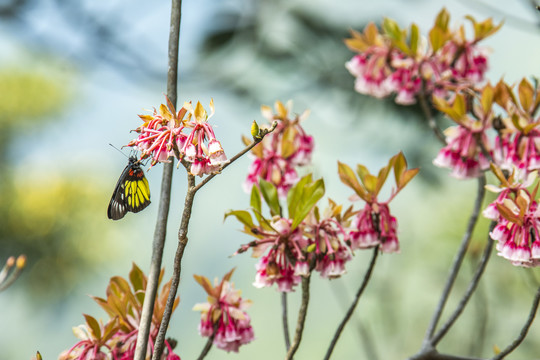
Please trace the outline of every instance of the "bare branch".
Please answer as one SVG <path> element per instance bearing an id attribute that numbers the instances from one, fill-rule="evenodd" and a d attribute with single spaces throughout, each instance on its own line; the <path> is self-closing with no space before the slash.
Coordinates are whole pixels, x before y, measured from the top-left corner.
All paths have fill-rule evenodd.
<path id="1" fill-rule="evenodd" d="M 287 293 L 282 291 L 281 295 L 282 315 L 282 320 L 284 336 L 286 351 L 288 351 L 290 347 L 290 338 L 288 322 L 288 314 L 287 297 Z"/>
<path id="2" fill-rule="evenodd" d="M 370 264 L 363 279 L 362 283 L 356 294 L 355 298 L 337 329 L 331 342 L 324 358 L 326 360 L 330 359 L 330 357 L 337 342 L 345 326 L 351 317 L 365 288 L 366 288 L 374 268 L 379 251 L 379 245 L 373 249 L 373 253 Z"/>
<path id="3" fill-rule="evenodd" d="M 533 304 L 532 304 L 529 315 L 518 337 L 506 348 L 493 358 L 493 360 L 498 360 L 502 359 L 509 354 L 518 347 L 525 338 L 531 325 L 534 320 L 540 301 L 540 286 L 537 291 L 533 300 Z"/>
<path id="4" fill-rule="evenodd" d="M 299 311 L 295 335 L 293 342 L 288 350 L 286 357 L 286 360 L 292 360 L 299 346 L 301 341 L 304 328 L 305 318 L 306 318 L 309 301 L 310 293 L 310 287 L 311 271 L 307 277 L 302 277 L 302 299 L 301 306 Z"/>
<path id="5" fill-rule="evenodd" d="M 477 195 L 471 215 L 459 249 L 458 250 L 452 264 L 449 275 L 439 302 L 426 332 L 423 346 L 425 347 L 430 344 L 446 303 L 466 253 L 475 227 L 485 194 L 485 188 L 486 180 L 484 175 L 478 178 L 478 186 Z"/>
<path id="6" fill-rule="evenodd" d="M 489 260 L 494 241 L 493 241 L 488 234 L 487 243 L 482 258 L 472 279 L 465 293 L 459 303 L 454 312 L 437 333 L 432 337 L 431 343 L 434 347 L 441 340 L 463 311 L 465 307 L 476 288 Z M 491 232 L 497 223 L 493 221 L 490 226 L 489 232 Z"/>

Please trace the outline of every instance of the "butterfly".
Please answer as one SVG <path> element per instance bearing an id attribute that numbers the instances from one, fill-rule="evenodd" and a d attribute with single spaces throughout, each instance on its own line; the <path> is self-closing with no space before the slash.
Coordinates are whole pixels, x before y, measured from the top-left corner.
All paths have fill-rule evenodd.
<path id="1" fill-rule="evenodd" d="M 119 178 L 112 195 L 107 211 L 107 215 L 109 219 L 118 220 L 124 217 L 128 211 L 136 213 L 147 207 L 150 203 L 150 191 L 148 181 L 145 176 L 143 170 L 140 166 L 140 163 L 135 156 L 130 156 L 128 165 L 124 169 Z"/>

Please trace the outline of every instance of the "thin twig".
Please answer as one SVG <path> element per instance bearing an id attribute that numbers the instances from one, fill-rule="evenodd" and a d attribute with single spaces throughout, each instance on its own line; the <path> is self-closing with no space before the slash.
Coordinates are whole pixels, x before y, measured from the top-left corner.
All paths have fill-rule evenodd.
<path id="1" fill-rule="evenodd" d="M 540 301 L 540 286 L 536 292 L 530 312 L 528 317 L 518 337 L 506 348 L 497 355 L 498 356 L 493 357 L 493 360 L 498 360 L 502 359 L 509 354 L 518 347 L 525 338 L 532 323 L 535 317 Z"/>
<path id="2" fill-rule="evenodd" d="M 326 360 L 330 359 L 330 357 L 337 342 L 345 326 L 351 317 L 359 301 L 359 300 L 369 281 L 377 259 L 379 251 L 379 247 L 378 246 L 373 249 L 373 253 L 370 264 L 363 279 L 361 286 L 359 288 L 353 301 L 343 319 L 337 329 L 331 342 L 324 358 Z"/>
<path id="3" fill-rule="evenodd" d="M 442 144 L 446 146 L 446 141 L 444 135 L 438 127 L 432 114 L 431 110 L 427 101 L 425 92 L 422 88 L 422 90 L 417 97 L 422 110 L 430 128 Z"/>
<path id="4" fill-rule="evenodd" d="M 265 136 L 274 131 L 278 124 L 276 120 L 272 125 L 272 127 L 258 139 L 255 139 L 254 142 L 249 145 L 234 156 L 226 163 L 222 166 L 219 173 L 215 173 L 210 175 L 203 179 L 200 183 L 195 186 L 195 191 L 199 190 L 199 189 L 211 180 L 218 174 L 222 172 L 223 170 L 249 151 L 263 140 Z"/>
<path id="5" fill-rule="evenodd" d="M 209 337 L 197 360 L 202 360 L 208 354 L 212 347 L 213 343 L 213 341 L 217 332 L 219 326 L 219 322 L 216 322 L 214 325 L 212 334 Z"/>
<path id="6" fill-rule="evenodd" d="M 476 288 L 489 260 L 494 241 L 493 241 L 488 234 L 487 243 L 482 258 L 470 283 L 465 293 L 459 303 L 454 312 L 444 324 L 438 332 L 432 337 L 431 342 L 432 346 L 436 346 L 439 341 L 441 340 L 463 311 L 466 305 Z M 496 224 L 497 223 L 493 221 L 490 226 L 489 232 L 493 231 Z"/>
<path id="7" fill-rule="evenodd" d="M 430 343 L 439 321 L 460 268 L 469 245 L 473 231 L 477 222 L 479 213 L 481 208 L 484 197 L 486 180 L 484 175 L 478 178 L 478 186 L 477 195 L 469 221 L 460 246 L 451 266 L 450 272 L 437 307 L 433 315 L 425 335 L 423 347 L 426 347 Z"/>
<path id="8" fill-rule="evenodd" d="M 290 336 L 288 322 L 288 312 L 287 297 L 287 293 L 282 291 L 281 295 L 282 315 L 282 320 L 284 336 L 286 351 L 288 351 L 290 347 Z"/>
<path id="9" fill-rule="evenodd" d="M 478 355 L 482 353 L 486 339 L 486 333 L 489 316 L 489 305 L 487 301 L 487 297 L 485 291 L 484 286 L 480 283 L 475 293 L 474 301 L 476 313 L 476 318 L 474 321 L 475 326 L 471 326 L 470 331 L 470 341 L 468 353 L 472 355 Z M 478 261 L 477 256 L 471 256 L 471 267 Z M 476 271 L 475 269 L 471 268 L 471 270 Z M 492 241 L 490 238 L 488 241 Z"/>
<path id="10" fill-rule="evenodd" d="M 181 264 L 185 248 L 188 242 L 187 234 L 189 221 L 191 216 L 194 197 L 196 193 L 195 189 L 195 179 L 193 175 L 188 174 L 188 189 L 185 200 L 183 212 L 178 235 L 178 247 L 175 255 L 173 273 L 171 286 L 158 334 L 156 338 L 154 350 L 152 358 L 154 360 L 160 359 L 163 351 L 165 337 L 168 327 L 181 276 Z"/>
<path id="11" fill-rule="evenodd" d="M 309 302 L 310 292 L 310 287 L 311 271 L 307 277 L 302 277 L 302 299 L 301 306 L 299 311 L 296 329 L 295 336 L 291 345 L 286 355 L 286 360 L 292 360 L 294 355 L 299 347 L 302 337 Z"/>
<path id="12" fill-rule="evenodd" d="M 372 336 L 367 326 L 363 323 L 362 323 L 358 317 L 355 317 L 350 320 L 355 322 L 355 327 L 357 331 L 357 336 L 362 339 L 362 343 L 358 345 L 359 349 L 364 350 L 366 355 L 362 358 L 373 360 L 378 360 L 380 357 L 377 352 Z M 335 281 L 332 287 L 332 291 L 331 292 L 334 297 L 339 303 L 340 307 L 345 311 L 348 309 L 349 305 L 349 300 L 348 302 L 349 295 L 347 290 L 345 286 L 342 281 Z"/>

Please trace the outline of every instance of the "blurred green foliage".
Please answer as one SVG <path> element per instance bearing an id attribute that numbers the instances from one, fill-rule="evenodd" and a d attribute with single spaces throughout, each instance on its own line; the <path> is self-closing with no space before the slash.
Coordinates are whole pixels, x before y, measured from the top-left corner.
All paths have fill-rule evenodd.
<path id="1" fill-rule="evenodd" d="M 58 174 L 43 168 L 22 169 L 7 159 L 7 155 L 14 142 L 25 136 L 25 128 L 43 126 L 46 122 L 55 120 L 69 101 L 68 88 L 56 78 L 39 73 L 14 68 L 0 71 L 0 86 L 2 93 L 0 102 L 0 262 L 11 255 L 27 254 L 28 263 L 19 282 L 41 300 L 62 296 L 70 289 L 96 254 L 88 250 L 88 245 L 103 237 L 97 231 L 101 204 L 97 200 L 103 192 L 90 177 Z"/>

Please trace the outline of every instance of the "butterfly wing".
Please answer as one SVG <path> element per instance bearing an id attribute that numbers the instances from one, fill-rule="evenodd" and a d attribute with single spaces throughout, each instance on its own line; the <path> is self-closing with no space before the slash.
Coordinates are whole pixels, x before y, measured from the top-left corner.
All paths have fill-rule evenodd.
<path id="1" fill-rule="evenodd" d="M 117 220 L 123 218 L 128 211 L 136 213 L 147 207 L 150 203 L 150 191 L 148 182 L 143 171 L 134 158 L 130 158 L 130 162 L 126 167 L 121 174 L 110 201 L 107 213 L 109 219 Z"/>

